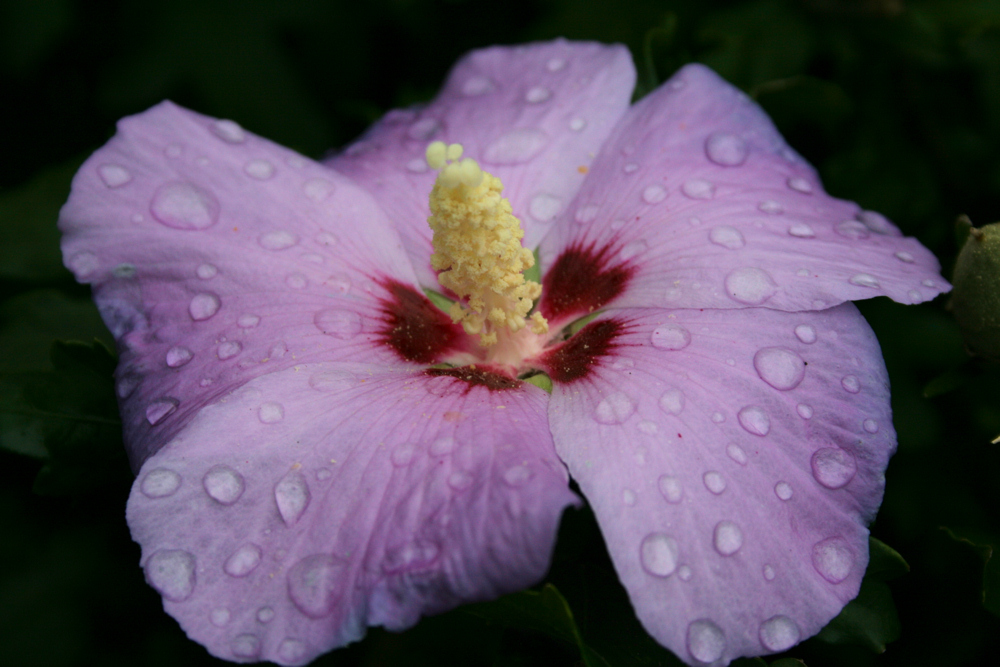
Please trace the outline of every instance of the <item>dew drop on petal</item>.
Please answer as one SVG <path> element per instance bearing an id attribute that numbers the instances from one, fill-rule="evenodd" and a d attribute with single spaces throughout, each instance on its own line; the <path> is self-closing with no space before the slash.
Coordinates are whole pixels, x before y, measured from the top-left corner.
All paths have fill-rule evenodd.
<path id="1" fill-rule="evenodd" d="M 343 310 L 332 309 L 320 311 L 314 318 L 314 323 L 322 333 L 344 340 L 349 340 L 361 332 L 362 328 L 362 322 L 360 316 L 355 312 Z"/>
<path id="2" fill-rule="evenodd" d="M 677 573 L 679 578 L 683 581 L 689 581 L 692 577 L 692 571 L 690 567 L 686 565 L 683 565 L 678 568 Z"/>
<path id="3" fill-rule="evenodd" d="M 211 128 L 213 134 L 227 143 L 236 144 L 244 142 L 247 137 L 246 133 L 240 125 L 232 120 L 222 119 L 214 122 Z"/>
<path id="4" fill-rule="evenodd" d="M 201 321 L 209 319 L 217 313 L 221 305 L 219 297 L 211 293 L 199 293 L 192 298 L 189 304 L 189 313 L 192 319 L 196 321 Z"/>
<path id="5" fill-rule="evenodd" d="M 109 188 L 117 188 L 126 184 L 132 180 L 132 175 L 125 167 L 115 164 L 106 164 L 98 167 L 98 174 L 105 185 Z"/>
<path id="6" fill-rule="evenodd" d="M 895 253 L 895 257 L 901 261 L 905 263 L 912 263 L 915 261 L 913 256 L 909 253 L 904 251 L 900 251 Z"/>
<path id="7" fill-rule="evenodd" d="M 729 167 L 742 165 L 747 158 L 748 148 L 744 140 L 736 135 L 725 133 L 714 133 L 708 137 L 705 143 L 705 151 L 709 160 L 716 164 Z"/>
<path id="8" fill-rule="evenodd" d="M 922 295 L 919 291 L 915 290 L 910 290 L 908 293 L 908 297 L 915 303 L 919 303 L 922 299 Z"/>
<path id="9" fill-rule="evenodd" d="M 741 465 L 746 465 L 748 458 L 746 452 L 738 445 L 734 443 L 730 443 L 727 447 L 727 454 L 732 460 Z"/>
<path id="10" fill-rule="evenodd" d="M 854 553 L 846 541 L 840 537 L 831 537 L 816 543 L 812 550 L 812 563 L 815 569 L 824 579 L 833 584 L 841 583 L 849 576 L 854 564 Z"/>
<path id="11" fill-rule="evenodd" d="M 150 585 L 160 593 L 166 599 L 175 602 L 181 602 L 190 597 L 194 590 L 196 581 L 196 562 L 194 556 L 186 551 L 173 549 L 156 550 L 147 560 L 144 569 L 146 578 Z"/>
<path id="12" fill-rule="evenodd" d="M 471 77 L 464 82 L 462 86 L 462 94 L 468 97 L 473 97 L 487 94 L 493 90 L 493 85 L 490 79 L 484 76 L 477 75 Z"/>
<path id="13" fill-rule="evenodd" d="M 214 225 L 218 218 L 220 209 L 218 200 L 207 190 L 187 182 L 171 182 L 160 187 L 154 195 L 150 205 L 150 211 L 155 219 L 167 227 L 182 230 L 202 230 Z"/>
<path id="14" fill-rule="evenodd" d="M 257 568 L 262 559 L 263 551 L 258 545 L 251 543 L 246 543 L 240 547 L 229 556 L 224 564 L 223 569 L 225 573 L 233 577 L 243 577 L 248 575 Z"/>
<path id="15" fill-rule="evenodd" d="M 289 663 L 298 663 L 305 657 L 307 648 L 304 642 L 300 640 L 292 638 L 285 638 L 279 644 L 277 648 L 278 657 Z"/>
<path id="16" fill-rule="evenodd" d="M 615 392 L 602 399 L 595 409 L 594 418 L 598 423 L 610 425 L 615 424 L 619 424 L 627 420 L 635 411 L 635 406 L 632 400 L 622 392 Z"/>
<path id="17" fill-rule="evenodd" d="M 846 450 L 836 447 L 820 448 L 814 453 L 811 459 L 811 466 L 813 475 L 817 482 L 826 488 L 833 490 L 839 489 L 847 485 L 855 477 L 857 470 L 857 466 L 854 456 Z"/>
<path id="18" fill-rule="evenodd" d="M 799 341 L 806 344 L 813 344 L 817 339 L 817 333 L 814 327 L 808 324 L 800 324 L 795 327 L 794 332 Z"/>
<path id="19" fill-rule="evenodd" d="M 443 456 L 451 453 L 456 448 L 456 442 L 454 438 L 450 436 L 444 436 L 434 441 L 429 448 L 430 454 L 434 456 Z"/>
<path id="20" fill-rule="evenodd" d="M 772 652 L 784 651 L 795 645 L 800 640 L 800 631 L 795 622 L 787 616 L 777 615 L 763 622 L 759 629 L 759 638 L 763 647 Z"/>
<path id="21" fill-rule="evenodd" d="M 812 193 L 813 187 L 809 181 L 801 177 L 793 177 L 788 179 L 787 183 L 788 187 L 801 193 L 808 194 Z"/>
<path id="22" fill-rule="evenodd" d="M 758 209 L 763 212 L 770 214 L 780 214 L 784 212 L 784 207 L 779 202 L 772 200 L 764 200 L 758 205 Z"/>
<path id="23" fill-rule="evenodd" d="M 263 181 L 268 180 L 273 177 L 275 173 L 275 166 L 266 160 L 260 159 L 255 159 L 247 162 L 244 166 L 244 172 L 252 178 Z"/>
<path id="24" fill-rule="evenodd" d="M 762 570 L 762 575 L 766 581 L 773 581 L 776 575 L 774 568 L 770 565 L 765 565 Z"/>
<path id="25" fill-rule="evenodd" d="M 574 214 L 574 218 L 577 223 L 584 224 L 589 222 L 595 219 L 599 210 L 599 207 L 595 205 L 586 205 L 578 208 Z"/>
<path id="26" fill-rule="evenodd" d="M 649 574 L 659 577 L 669 577 L 678 566 L 679 548 L 675 539 L 662 533 L 650 533 L 643 540 L 640 547 L 640 561 L 643 567 Z"/>
<path id="27" fill-rule="evenodd" d="M 927 279 L 921 280 L 921 284 L 926 287 L 933 288 L 935 287 L 935 284 L 933 280 Z"/>
<path id="28" fill-rule="evenodd" d="M 68 266 L 74 273 L 78 279 L 83 279 L 91 275 L 100 267 L 100 263 L 96 255 L 90 252 L 83 251 L 75 254 L 68 260 Z"/>
<path id="29" fill-rule="evenodd" d="M 535 86 L 528 90 L 525 95 L 525 100 L 530 103 L 541 103 L 546 101 L 550 98 L 552 94 L 550 90 L 541 86 Z"/>
<path id="30" fill-rule="evenodd" d="M 430 117 L 426 117 L 418 120 L 411 125 L 406 133 L 408 137 L 416 141 L 427 141 L 437 133 L 442 127 L 440 121 L 435 118 Z"/>
<path id="31" fill-rule="evenodd" d="M 546 133 L 538 129 L 526 128 L 518 128 L 508 132 L 497 139 L 487 147 L 483 154 L 483 162 L 500 165 L 514 165 L 526 162 L 537 156 L 548 143 L 548 137 Z"/>
<path id="32" fill-rule="evenodd" d="M 169 397 L 156 400 L 152 402 L 146 407 L 145 416 L 148 423 L 152 426 L 159 424 L 169 415 L 174 412 L 179 404 L 178 400 Z"/>
<path id="33" fill-rule="evenodd" d="M 725 491 L 726 487 L 726 482 L 723 476 L 719 472 L 713 471 L 709 471 L 704 474 L 703 481 L 706 488 L 715 495 L 719 495 Z"/>
<path id="34" fill-rule="evenodd" d="M 404 467 L 410 464 L 416 453 L 416 448 L 413 444 L 407 443 L 403 443 L 394 448 L 390 457 L 393 465 L 397 467 Z"/>
<path id="35" fill-rule="evenodd" d="M 565 59 L 559 58 L 552 58 L 547 62 L 546 67 L 549 72 L 556 72 L 561 70 L 565 67 L 566 63 Z"/>
<path id="36" fill-rule="evenodd" d="M 504 482 L 510 486 L 515 487 L 522 486 L 534 476 L 531 470 L 526 464 L 518 464 L 506 470 L 503 475 Z"/>
<path id="37" fill-rule="evenodd" d="M 247 633 L 236 636 L 229 645 L 234 656 L 238 658 L 253 658 L 258 656 L 260 651 L 260 641 L 256 636 Z"/>
<path id="38" fill-rule="evenodd" d="M 575 117 L 569 121 L 569 125 L 570 129 L 576 132 L 579 132 L 586 128 L 587 122 L 583 118 Z"/>
<path id="39" fill-rule="evenodd" d="M 776 495 L 780 500 L 785 501 L 790 500 L 793 494 L 793 488 L 786 482 L 780 481 L 774 486 L 774 491 Z"/>
<path id="40" fill-rule="evenodd" d="M 299 240 L 298 236 L 293 233 L 283 230 L 278 230 L 262 234 L 258 239 L 258 243 L 262 248 L 272 251 L 279 251 L 293 246 L 297 244 Z"/>
<path id="41" fill-rule="evenodd" d="M 800 417 L 804 419 L 810 419 L 813 415 L 813 408 L 807 404 L 799 404 L 796 406 L 796 410 Z"/>
<path id="42" fill-rule="evenodd" d="M 861 387 L 859 379 L 853 375 L 847 375 L 841 379 L 841 384 L 844 389 L 850 393 L 855 394 L 859 393 Z"/>
<path id="43" fill-rule="evenodd" d="M 665 324 L 655 328 L 651 335 L 651 344 L 658 349 L 675 351 L 687 347 L 691 341 L 691 335 L 689 331 L 680 325 L 672 324 Z"/>
<path id="44" fill-rule="evenodd" d="M 774 388 L 783 391 L 791 390 L 798 386 L 804 378 L 805 370 L 805 362 L 798 354 L 788 349 L 775 347 L 761 348 L 755 355 L 753 361 L 755 369 L 761 379 Z"/>
<path id="45" fill-rule="evenodd" d="M 415 158 L 408 161 L 406 165 L 407 170 L 412 173 L 425 173 L 429 168 L 424 158 Z"/>
<path id="46" fill-rule="evenodd" d="M 869 238 L 870 233 L 867 227 L 862 223 L 856 220 L 847 220 L 836 224 L 834 228 L 837 234 L 846 238 L 854 240 L 861 240 Z"/>
<path id="47" fill-rule="evenodd" d="M 216 354 L 217 358 L 221 360 L 227 360 L 239 354 L 242 350 L 242 344 L 237 341 L 227 341 L 222 343 L 217 347 Z"/>
<path id="48" fill-rule="evenodd" d="M 725 286 L 728 295 L 738 302 L 753 305 L 758 305 L 763 303 L 776 293 L 777 287 L 770 275 L 761 269 L 749 267 L 743 267 L 735 270 L 728 274 L 725 280 Z"/>
<path id="49" fill-rule="evenodd" d="M 344 565 L 329 554 L 313 554 L 302 559 L 289 569 L 287 577 L 289 596 L 297 609 L 310 618 L 317 619 L 331 614 L 341 593 L 340 587 Z"/>
<path id="50" fill-rule="evenodd" d="M 198 266 L 196 272 L 197 277 L 202 280 L 208 280 L 214 277 L 218 274 L 218 268 L 211 264 L 206 263 Z"/>
<path id="51" fill-rule="evenodd" d="M 465 472 L 461 471 L 456 471 L 451 474 L 447 480 L 449 487 L 457 491 L 461 491 L 469 488 L 472 484 L 473 480 L 472 476 Z"/>
<path id="52" fill-rule="evenodd" d="M 642 193 L 642 198 L 645 203 L 652 205 L 663 201 L 667 195 L 666 189 L 656 183 L 645 188 Z"/>
<path id="53" fill-rule="evenodd" d="M 687 630 L 686 641 L 688 651 L 695 660 L 704 663 L 713 663 L 721 658 L 725 650 L 725 635 L 719 626 L 707 619 L 700 619 L 690 623 Z"/>
<path id="54" fill-rule="evenodd" d="M 274 610 L 271 607 L 265 606 L 257 610 L 256 616 L 257 620 L 262 623 L 268 623 L 274 618 L 275 614 Z"/>
<path id="55" fill-rule="evenodd" d="M 711 416 L 711 421 L 717 424 L 725 421 L 725 416 L 720 412 L 714 412 Z"/>
<path id="56" fill-rule="evenodd" d="M 741 248 L 745 246 L 745 239 L 740 231 L 730 226 L 720 226 L 712 229 L 709 233 L 709 240 L 714 244 L 733 250 Z"/>
<path id="57" fill-rule="evenodd" d="M 559 212 L 561 208 L 561 199 L 553 195 L 543 193 L 534 196 L 529 205 L 529 212 L 533 218 L 539 222 L 550 222 Z"/>
<path id="58" fill-rule="evenodd" d="M 805 223 L 795 223 L 789 227 L 788 231 L 789 235 L 799 238 L 811 238 L 815 237 L 815 232 L 812 227 Z"/>
<path id="59" fill-rule="evenodd" d="M 647 251 L 649 247 L 647 242 L 643 240 L 637 240 L 626 244 L 621 250 L 619 254 L 620 258 L 624 261 L 627 261 Z"/>
<path id="60" fill-rule="evenodd" d="M 656 423 L 652 421 L 646 420 L 641 420 L 637 426 L 640 432 L 649 435 L 655 435 L 658 431 L 658 427 Z"/>
<path id="61" fill-rule="evenodd" d="M 876 234 L 894 236 L 899 236 L 900 234 L 893 224 L 883 215 L 875 211 L 866 210 L 858 213 L 856 217 L 860 221 L 870 230 Z"/>
<path id="62" fill-rule="evenodd" d="M 293 273 L 288 276 L 285 281 L 290 288 L 299 290 L 305 288 L 308 284 L 308 279 L 302 273 Z"/>
<path id="63" fill-rule="evenodd" d="M 713 540 L 713 544 L 717 552 L 723 556 L 730 556 L 736 553 L 741 547 L 743 543 L 743 535 L 741 529 L 736 524 L 731 521 L 721 521 L 715 525 Z"/>
<path id="64" fill-rule="evenodd" d="M 623 168 L 624 173 L 629 174 L 633 173 L 639 169 L 639 165 L 633 162 L 629 162 L 624 165 Z"/>
<path id="65" fill-rule="evenodd" d="M 264 402 L 258 410 L 258 417 L 261 422 L 267 424 L 276 423 L 280 421 L 284 418 L 284 409 L 281 403 L 274 402 Z"/>
<path id="66" fill-rule="evenodd" d="M 216 608 L 211 611 L 210 618 L 211 623 L 217 627 L 223 627 L 227 625 L 231 618 L 231 612 L 225 608 Z"/>
<path id="67" fill-rule="evenodd" d="M 879 426 L 877 422 L 873 419 L 865 419 L 863 423 L 863 429 L 869 433 L 874 434 L 879 431 Z"/>
<path id="68" fill-rule="evenodd" d="M 245 484 L 242 476 L 230 467 L 223 465 L 217 465 L 210 468 L 203 478 L 203 487 L 208 495 L 216 501 L 224 505 L 232 505 L 243 495 Z"/>
<path id="69" fill-rule="evenodd" d="M 302 189 L 305 196 L 312 201 L 317 203 L 325 201 L 331 195 L 334 190 L 334 184 L 325 179 L 319 178 L 313 178 L 308 180 L 303 184 Z"/>
<path id="70" fill-rule="evenodd" d="M 274 492 L 275 501 L 280 514 L 286 525 L 290 526 L 296 523 L 310 503 L 311 496 L 305 476 L 297 470 L 291 470 L 275 485 Z"/>
<path id="71" fill-rule="evenodd" d="M 166 363 L 168 367 L 177 368 L 186 364 L 192 359 L 194 355 L 188 348 L 181 346 L 174 346 L 167 351 L 166 356 Z"/>
<path id="72" fill-rule="evenodd" d="M 852 276 L 848 281 L 853 285 L 871 288 L 878 288 L 880 285 L 877 279 L 869 274 L 864 273 L 860 273 Z"/>
<path id="73" fill-rule="evenodd" d="M 715 194 L 715 185 L 708 181 L 703 179 L 689 179 L 682 184 L 681 189 L 682 194 L 691 199 L 702 200 L 712 199 Z"/>
<path id="74" fill-rule="evenodd" d="M 685 398 L 683 393 L 677 389 L 669 389 L 661 396 L 658 403 L 660 408 L 664 411 L 675 415 L 680 414 L 684 407 L 685 403 Z"/>
<path id="75" fill-rule="evenodd" d="M 740 410 L 737 416 L 740 424 L 749 433 L 760 436 L 764 436 L 768 434 L 770 430 L 770 420 L 768 415 L 762 408 L 755 406 L 746 406 Z"/>
<path id="76" fill-rule="evenodd" d="M 625 505 L 630 507 L 635 505 L 637 500 L 636 495 L 634 491 L 630 489 L 624 489 L 622 496 L 623 502 Z"/>
<path id="77" fill-rule="evenodd" d="M 260 321 L 260 317 L 252 314 L 245 314 L 238 317 L 237 323 L 240 328 L 248 329 L 256 327 Z"/>
<path id="78" fill-rule="evenodd" d="M 155 499 L 168 497 L 174 494 L 180 486 L 182 480 L 179 474 L 171 470 L 161 468 L 157 468 L 146 474 L 140 484 L 140 490 L 145 496 Z"/>
<path id="79" fill-rule="evenodd" d="M 672 504 L 676 504 L 681 501 L 683 493 L 681 483 L 676 477 L 668 475 L 661 475 L 658 480 L 658 489 L 666 501 Z"/>

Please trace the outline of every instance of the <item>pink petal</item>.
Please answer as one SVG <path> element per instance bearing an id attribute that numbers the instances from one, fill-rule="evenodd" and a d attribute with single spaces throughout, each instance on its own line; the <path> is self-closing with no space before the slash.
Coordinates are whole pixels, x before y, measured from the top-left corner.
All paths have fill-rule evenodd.
<path id="1" fill-rule="evenodd" d="M 141 546 L 147 580 L 164 596 L 164 605 L 189 635 L 219 657 L 240 662 L 268 660 L 283 664 L 304 664 L 323 652 L 361 638 L 370 624 L 401 631 L 422 617 L 466 602 L 491 598 L 536 583 L 546 572 L 561 511 L 575 501 L 546 427 L 546 393 L 530 385 L 494 391 L 453 378 L 363 364 L 302 364 L 255 379 L 225 399 L 203 408 L 168 445 L 146 461 L 133 487 L 127 514 L 133 537 Z"/>
<path id="2" fill-rule="evenodd" d="M 376 342 L 385 326 L 384 300 L 392 298 L 386 285 L 415 285 L 415 278 L 395 232 L 371 196 L 335 172 L 243 130 L 231 121 L 216 121 L 165 102 L 144 113 L 121 121 L 118 134 L 81 167 L 60 218 L 65 261 L 80 281 L 90 283 L 102 315 L 119 343 L 118 385 L 128 445 L 135 466 L 171 439 L 190 416 L 251 378 L 308 361 L 346 359 L 357 361 L 397 360 Z"/>
<path id="3" fill-rule="evenodd" d="M 818 312 L 790 313 L 767 309 L 693 310 L 624 309 L 606 315 L 623 325 L 610 353 L 599 358 L 589 374 L 569 384 L 556 384 L 549 412 L 557 450 L 594 508 L 618 573 L 646 630 L 689 664 L 726 663 L 736 658 L 778 652 L 819 631 L 857 593 L 867 560 L 867 527 L 882 500 L 885 466 L 896 445 L 891 419 L 888 382 L 876 338 L 852 304 Z"/>
<path id="4" fill-rule="evenodd" d="M 627 109 L 636 77 L 630 56 L 625 47 L 558 40 L 517 47 L 495 47 L 471 52 L 456 64 L 439 96 L 424 109 L 391 111 L 350 148 L 327 162 L 373 192 L 399 230 L 422 285 L 436 287 L 437 280 L 428 263 L 431 253 L 428 196 L 436 175 L 424 162 L 424 150 L 432 140 L 463 143 L 466 156 L 479 160 L 484 169 L 502 179 L 509 200 L 525 231 L 524 246 L 534 249 L 582 184 L 585 171 L 614 125 Z"/>
<path id="5" fill-rule="evenodd" d="M 702 65 L 689 65 L 629 110 L 603 148 L 576 199 L 543 243 L 543 267 L 552 267 L 566 250 L 584 249 L 613 258 L 605 268 L 632 267 L 634 274 L 614 305 L 729 308 L 759 305 L 782 310 L 822 309 L 847 301 L 885 295 L 905 304 L 929 300 L 951 287 L 940 277 L 938 260 L 913 238 L 902 238 L 898 229 L 877 213 L 861 211 L 856 204 L 830 197 L 823 190 L 815 171 L 787 146 L 763 111 L 741 92 Z"/>

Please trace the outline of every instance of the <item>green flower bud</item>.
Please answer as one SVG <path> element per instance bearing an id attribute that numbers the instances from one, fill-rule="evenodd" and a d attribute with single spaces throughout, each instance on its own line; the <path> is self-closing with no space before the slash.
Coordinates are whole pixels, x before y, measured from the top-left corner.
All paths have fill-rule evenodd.
<path id="1" fill-rule="evenodd" d="M 1000 222 L 977 228 L 972 227 L 964 215 L 959 221 L 959 225 L 968 229 L 968 237 L 957 258 L 953 279 L 953 290 L 950 307 L 962 331 L 966 345 L 973 354 L 1000 361 Z"/>

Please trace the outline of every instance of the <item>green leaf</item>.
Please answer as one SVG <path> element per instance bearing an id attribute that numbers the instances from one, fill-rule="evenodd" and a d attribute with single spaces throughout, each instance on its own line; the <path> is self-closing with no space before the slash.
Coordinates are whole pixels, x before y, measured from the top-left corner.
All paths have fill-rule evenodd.
<path id="1" fill-rule="evenodd" d="M 433 290 L 424 288 L 423 290 L 428 299 L 437 307 L 445 313 L 449 313 L 450 307 L 454 302 L 447 297 Z"/>
<path id="2" fill-rule="evenodd" d="M 894 579 L 906 574 L 910 571 L 910 566 L 898 552 L 874 537 L 869 537 L 869 563 L 864 577 L 887 581 Z"/>
<path id="3" fill-rule="evenodd" d="M 538 373 L 525 379 L 525 381 L 539 387 L 540 388 L 551 394 L 552 393 L 553 385 L 551 378 L 545 373 Z"/>
<path id="4" fill-rule="evenodd" d="M 32 408 L 27 402 L 24 396 L 23 379 L 2 375 L 0 379 L 0 449 L 35 458 L 44 459 L 48 457 L 48 451 L 45 447 L 43 429 L 41 423 L 32 413 Z"/>
<path id="5" fill-rule="evenodd" d="M 965 544 L 972 548 L 980 557 L 983 562 L 983 573 L 981 595 L 983 607 L 995 615 L 1000 616 L 1000 565 L 995 557 L 995 548 L 1000 541 L 991 535 L 976 534 L 971 537 L 961 535 L 946 527 L 941 527 L 952 539 Z"/>
<path id="6" fill-rule="evenodd" d="M 535 248 L 533 251 L 534 262 L 533 266 L 525 270 L 523 275 L 526 281 L 532 281 L 537 283 L 541 283 L 541 268 L 539 256 L 539 249 Z"/>

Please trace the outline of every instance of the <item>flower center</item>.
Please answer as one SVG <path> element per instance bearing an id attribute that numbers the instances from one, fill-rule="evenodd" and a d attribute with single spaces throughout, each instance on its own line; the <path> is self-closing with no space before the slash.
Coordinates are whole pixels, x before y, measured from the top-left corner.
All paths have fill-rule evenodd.
<path id="1" fill-rule="evenodd" d="M 428 222 L 433 231 L 431 266 L 438 272 L 439 283 L 460 298 L 450 308 L 449 314 L 454 322 L 461 323 L 467 333 L 479 336 L 481 347 L 496 347 L 496 352 L 509 348 L 519 348 L 516 334 L 527 327 L 533 334 L 540 335 L 548 332 L 548 323 L 540 313 L 528 314 L 541 293 L 541 284 L 524 279 L 523 271 L 534 266 L 534 256 L 520 244 L 524 234 L 508 200 L 500 195 L 503 187 L 500 179 L 482 170 L 476 161 L 470 158 L 460 159 L 464 148 L 459 144 L 446 145 L 442 142 L 433 142 L 426 150 L 428 165 L 439 172 L 429 198 L 431 214 Z"/>

